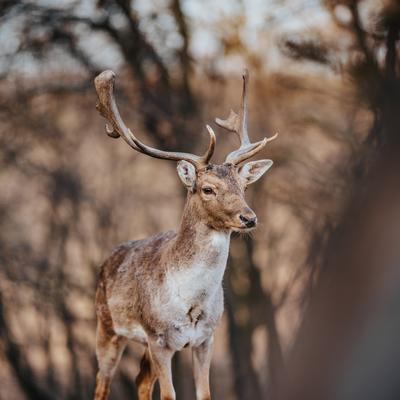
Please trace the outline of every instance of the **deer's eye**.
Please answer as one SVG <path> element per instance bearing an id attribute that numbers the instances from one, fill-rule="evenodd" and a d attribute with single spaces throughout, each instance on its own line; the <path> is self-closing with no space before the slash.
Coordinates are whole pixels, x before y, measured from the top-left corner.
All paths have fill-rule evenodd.
<path id="1" fill-rule="evenodd" d="M 208 187 L 203 187 L 202 190 L 203 193 L 207 195 L 210 195 L 215 194 L 214 190 L 212 188 Z"/>

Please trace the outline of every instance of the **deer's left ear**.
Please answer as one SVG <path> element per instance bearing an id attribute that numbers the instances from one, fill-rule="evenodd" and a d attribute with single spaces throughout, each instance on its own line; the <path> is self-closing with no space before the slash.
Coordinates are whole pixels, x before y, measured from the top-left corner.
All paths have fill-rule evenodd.
<path id="1" fill-rule="evenodd" d="M 190 163 L 184 160 L 178 162 L 177 167 L 177 171 L 180 178 L 183 183 L 189 190 L 193 190 L 196 180 L 196 171 L 194 166 Z"/>
<path id="2" fill-rule="evenodd" d="M 252 161 L 245 164 L 241 167 L 239 171 L 239 175 L 243 178 L 248 185 L 258 180 L 273 164 L 273 160 L 258 160 L 256 161 Z"/>

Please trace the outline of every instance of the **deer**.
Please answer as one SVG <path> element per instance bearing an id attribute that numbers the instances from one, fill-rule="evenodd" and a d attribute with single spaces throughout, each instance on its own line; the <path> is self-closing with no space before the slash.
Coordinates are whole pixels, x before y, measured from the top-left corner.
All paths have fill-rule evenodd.
<path id="1" fill-rule="evenodd" d="M 121 117 L 114 96 L 115 73 L 109 69 L 95 77 L 95 86 L 98 98 L 97 109 L 106 120 L 106 133 L 113 138 L 121 138 L 136 151 L 154 158 L 176 161 L 178 175 L 187 191 L 186 203 L 178 230 L 160 233 L 145 239 L 124 242 L 115 247 L 111 254 L 101 266 L 96 294 L 95 305 L 97 319 L 96 342 L 96 354 L 98 362 L 94 400 L 104 400 L 108 398 L 112 380 L 126 345 L 131 340 L 144 345 L 144 351 L 136 384 L 139 400 L 151 400 L 154 384 L 159 381 L 161 400 L 175 400 L 176 396 L 172 381 L 171 360 L 174 354 L 189 346 L 192 352 L 192 362 L 197 400 L 210 400 L 209 373 L 212 355 L 214 332 L 222 317 L 224 306 L 222 281 L 227 262 L 232 231 L 247 233 L 257 226 L 257 216 L 246 203 L 244 193 L 248 185 L 258 180 L 274 163 L 269 159 L 244 162 L 261 151 L 269 141 L 275 139 L 277 135 L 252 143 L 249 138 L 247 125 L 248 111 L 248 91 L 249 73 L 244 69 L 241 105 L 239 114 L 231 110 L 227 119 L 214 119 L 217 125 L 235 134 L 239 138 L 240 146 L 226 156 L 224 163 L 219 165 L 210 163 L 216 145 L 216 137 L 212 127 L 206 125 L 209 136 L 209 146 L 203 155 L 159 150 L 145 144 L 126 126 Z"/>

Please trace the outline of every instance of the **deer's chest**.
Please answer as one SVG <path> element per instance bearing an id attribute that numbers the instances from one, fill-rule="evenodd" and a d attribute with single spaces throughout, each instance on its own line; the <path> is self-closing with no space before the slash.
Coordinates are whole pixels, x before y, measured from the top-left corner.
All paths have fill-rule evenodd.
<path id="1" fill-rule="evenodd" d="M 218 288 L 221 284 L 226 265 L 229 249 L 229 237 L 221 233 L 214 233 L 207 245 L 191 259 L 186 261 L 183 259 L 180 265 L 172 265 L 168 272 L 165 287 L 168 300 L 174 303 L 185 305 L 195 303 L 205 302 L 213 296 Z"/>
<path id="2" fill-rule="evenodd" d="M 165 333 L 165 338 L 169 347 L 176 350 L 180 350 L 187 345 L 194 346 L 199 345 L 211 336 L 219 320 L 223 310 L 222 280 L 223 268 L 217 268 L 207 273 L 199 266 L 194 268 L 191 274 L 181 276 L 170 283 L 169 294 L 165 300 L 164 307 L 168 329 Z"/>
<path id="3" fill-rule="evenodd" d="M 165 282 L 165 293 L 160 299 L 162 304 L 163 316 L 169 323 L 169 330 L 167 334 L 168 345 L 178 350 L 187 345 L 197 346 L 210 337 L 215 328 L 223 311 L 222 280 L 226 265 L 230 242 L 217 237 L 209 248 L 189 265 L 179 266 L 179 268 L 171 268 Z"/>

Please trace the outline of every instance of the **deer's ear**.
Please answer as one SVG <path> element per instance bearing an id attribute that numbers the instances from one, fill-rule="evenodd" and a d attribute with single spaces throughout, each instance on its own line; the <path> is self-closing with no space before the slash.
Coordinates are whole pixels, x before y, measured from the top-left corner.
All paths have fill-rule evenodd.
<path id="1" fill-rule="evenodd" d="M 244 179 L 247 185 L 248 185 L 258 180 L 273 164 L 273 160 L 259 160 L 255 161 L 252 161 L 245 164 L 241 167 L 239 171 L 239 175 Z"/>
<path id="2" fill-rule="evenodd" d="M 185 186 L 189 189 L 193 189 L 195 185 L 196 179 L 196 171 L 194 166 L 190 163 L 186 161 L 183 160 L 178 162 L 177 167 L 178 174 L 181 180 Z"/>

